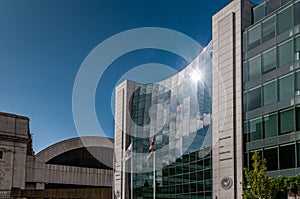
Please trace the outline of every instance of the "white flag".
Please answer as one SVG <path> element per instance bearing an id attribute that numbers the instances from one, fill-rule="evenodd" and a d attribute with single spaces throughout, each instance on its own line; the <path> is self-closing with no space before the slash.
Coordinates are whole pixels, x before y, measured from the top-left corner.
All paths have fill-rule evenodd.
<path id="1" fill-rule="evenodd" d="M 126 151 L 124 155 L 124 159 L 123 160 L 125 161 L 129 159 L 132 155 L 132 144 L 130 144 Z"/>

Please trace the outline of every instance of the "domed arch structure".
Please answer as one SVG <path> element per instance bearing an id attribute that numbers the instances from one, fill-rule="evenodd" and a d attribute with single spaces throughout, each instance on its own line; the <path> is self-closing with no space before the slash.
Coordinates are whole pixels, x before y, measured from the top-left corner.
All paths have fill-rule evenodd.
<path id="1" fill-rule="evenodd" d="M 55 189 L 64 187 L 67 188 L 95 188 L 112 187 L 113 157 L 114 143 L 113 139 L 94 136 L 88 136 L 84 137 L 73 138 L 56 143 L 39 152 L 39 153 L 34 156 L 27 156 L 26 181 L 27 187 L 39 188 L 40 189 L 55 188 Z"/>
<path id="2" fill-rule="evenodd" d="M 50 146 L 36 154 L 35 159 L 36 161 L 41 162 L 48 164 L 51 164 L 55 158 L 60 157 L 62 158 L 63 154 L 69 154 L 69 156 L 72 150 L 73 152 L 77 150 L 86 151 L 82 149 L 86 149 L 93 156 L 98 160 L 101 162 L 101 160 L 108 164 L 109 167 L 112 168 L 112 157 L 113 153 L 114 145 L 113 139 L 95 136 L 86 136 L 88 137 L 83 137 L 73 138 L 59 142 Z M 59 165 L 64 165 L 64 163 L 60 161 Z M 67 162 L 66 165 L 70 165 Z M 101 151 L 103 151 L 102 155 Z M 97 151 L 97 154 L 95 154 L 96 152 Z M 108 161 L 111 160 L 111 162 Z"/>

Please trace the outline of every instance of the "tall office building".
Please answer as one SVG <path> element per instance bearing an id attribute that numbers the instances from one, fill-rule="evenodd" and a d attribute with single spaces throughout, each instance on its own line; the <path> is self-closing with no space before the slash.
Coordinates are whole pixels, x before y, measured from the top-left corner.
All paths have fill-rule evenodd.
<path id="1" fill-rule="evenodd" d="M 153 193 L 159 198 L 224 198 L 228 199 L 241 198 L 243 174 L 242 167 L 251 167 L 251 156 L 254 151 L 260 151 L 261 156 L 266 158 L 268 170 L 267 175 L 275 177 L 282 175 L 297 175 L 300 171 L 300 51 L 300 0 L 265 0 L 256 5 L 247 0 L 234 0 L 213 16 L 212 31 L 212 42 L 207 49 L 212 50 L 212 63 L 202 62 L 196 66 L 189 66 L 177 75 L 159 83 L 151 85 L 142 85 L 129 81 L 125 81 L 117 87 L 116 100 L 116 114 L 115 147 L 116 153 L 115 190 L 121 198 L 153 198 Z M 146 154 L 153 134 L 157 134 L 155 144 L 158 149 L 156 153 L 156 174 L 150 168 L 153 163 L 151 159 L 147 164 L 136 153 Z M 206 85 L 202 88 L 200 82 L 193 86 L 191 71 L 195 69 L 207 71 L 203 75 Z M 122 161 L 124 152 L 132 142 L 134 154 L 129 161 Z M 169 111 L 160 113 L 160 109 L 165 110 L 167 106 Z M 151 123 L 148 128 L 144 128 L 147 123 Z M 151 109 L 154 116 L 147 111 Z M 209 57 L 211 53 L 204 53 Z M 156 121 L 152 127 L 152 121 Z M 153 189 L 155 183 L 157 189 Z"/>
<path id="2" fill-rule="evenodd" d="M 258 5 L 253 8 L 253 23 L 243 31 L 243 47 L 242 51 L 243 65 L 243 107 L 244 137 L 245 149 L 244 151 L 245 165 L 251 166 L 250 160 L 251 154 L 255 149 L 261 151 L 262 156 L 267 159 L 268 175 L 276 177 L 280 175 L 297 175 L 300 171 L 300 132 L 300 67 L 299 63 L 300 47 L 300 0 L 270 0 L 268 1 L 263 1 Z"/>

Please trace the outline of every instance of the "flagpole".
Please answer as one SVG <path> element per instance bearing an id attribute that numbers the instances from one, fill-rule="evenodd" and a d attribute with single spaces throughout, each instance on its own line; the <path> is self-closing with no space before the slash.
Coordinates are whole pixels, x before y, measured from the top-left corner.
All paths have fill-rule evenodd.
<path id="1" fill-rule="evenodd" d="M 153 154 L 153 199 L 156 199 L 156 180 L 155 169 L 156 155 L 155 157 L 156 152 L 154 149 Z"/>

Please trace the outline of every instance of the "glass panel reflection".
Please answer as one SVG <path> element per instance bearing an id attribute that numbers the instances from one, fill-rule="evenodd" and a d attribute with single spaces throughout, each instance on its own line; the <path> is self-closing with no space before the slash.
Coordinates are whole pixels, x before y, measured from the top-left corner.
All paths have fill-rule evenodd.
<path id="1" fill-rule="evenodd" d="M 265 138 L 267 138 L 272 137 L 277 135 L 277 113 L 272 113 L 274 114 L 271 114 L 264 116 L 264 130 Z"/>
<path id="2" fill-rule="evenodd" d="M 292 7 L 290 6 L 286 8 L 278 13 L 277 18 L 278 18 L 277 29 L 278 35 L 279 35 L 287 31 L 292 28 L 292 11 Z"/>
<path id="3" fill-rule="evenodd" d="M 249 28 L 248 36 L 248 40 L 249 38 L 248 43 L 249 41 L 248 46 L 248 50 L 252 49 L 260 45 L 261 31 L 260 24 L 258 24 L 258 25 L 250 29 Z"/>
<path id="4" fill-rule="evenodd" d="M 265 42 L 275 37 L 276 27 L 275 15 L 273 16 L 267 20 L 262 23 L 262 42 Z"/>
<path id="5" fill-rule="evenodd" d="M 257 118 L 249 121 L 250 135 L 250 141 L 253 141 L 258 140 L 262 138 L 262 120 L 261 118 Z"/>
<path id="6" fill-rule="evenodd" d="M 273 81 L 268 83 L 267 83 L 263 85 L 263 99 L 264 105 L 266 105 L 274 103 L 277 101 L 277 81 Z"/>
<path id="7" fill-rule="evenodd" d="M 294 75 L 292 74 L 290 74 L 280 79 L 279 80 L 279 99 L 282 100 L 293 97 L 294 95 Z"/>
<path id="8" fill-rule="evenodd" d="M 294 109 L 287 109 L 289 110 L 280 111 L 280 134 L 284 134 L 286 133 L 293 132 L 294 130 Z"/>
<path id="9" fill-rule="evenodd" d="M 261 87 L 260 87 L 252 89 L 248 93 L 248 111 L 254 110 L 255 109 L 261 107 Z"/>
<path id="10" fill-rule="evenodd" d="M 267 51 L 263 53 L 263 73 L 266 73 L 276 68 L 276 48 L 274 48 L 272 49 Z"/>
<path id="11" fill-rule="evenodd" d="M 266 3 L 264 2 L 254 8 L 253 11 L 254 19 L 254 23 L 258 21 L 263 18 L 266 14 Z"/>
<path id="12" fill-rule="evenodd" d="M 294 52 L 293 45 L 293 40 L 289 40 L 289 41 L 282 43 L 284 44 L 279 45 L 278 49 L 279 57 L 279 67 L 289 64 L 294 61 L 294 55 L 293 50 Z"/>
<path id="13" fill-rule="evenodd" d="M 248 65 L 249 69 L 248 68 L 249 74 L 249 80 L 257 80 L 257 78 L 259 78 L 261 74 L 261 58 L 262 57 L 258 56 L 254 58 L 253 57 L 250 61 L 249 59 Z"/>

